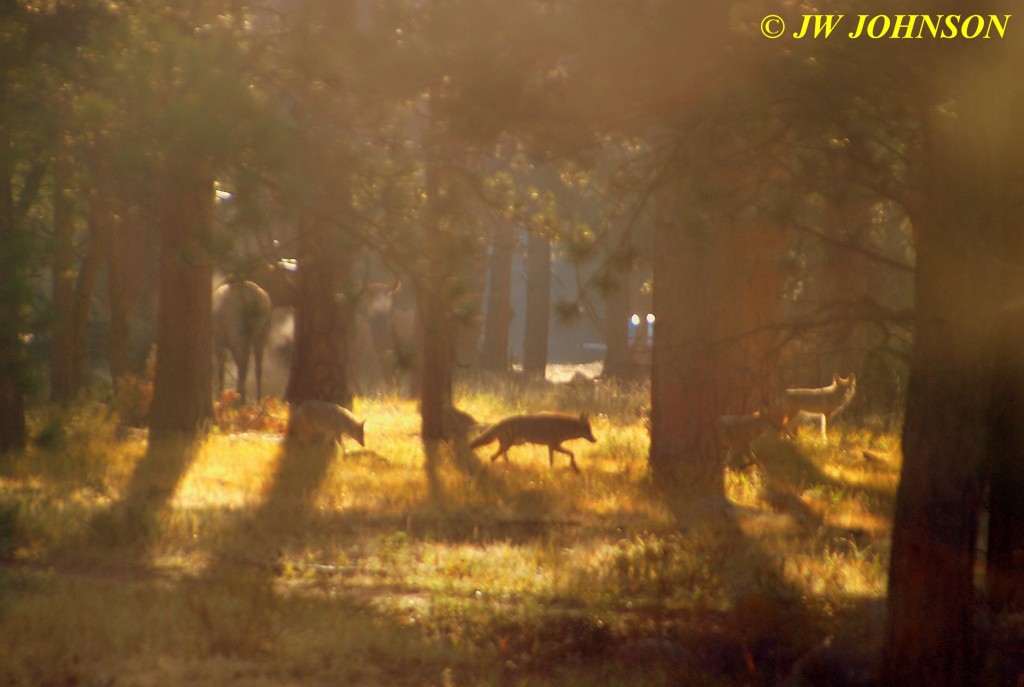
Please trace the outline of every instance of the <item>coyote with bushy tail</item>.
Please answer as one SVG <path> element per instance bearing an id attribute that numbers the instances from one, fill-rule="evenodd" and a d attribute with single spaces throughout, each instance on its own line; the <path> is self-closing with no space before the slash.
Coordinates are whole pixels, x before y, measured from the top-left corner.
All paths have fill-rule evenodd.
<path id="1" fill-rule="evenodd" d="M 347 435 L 364 447 L 364 429 L 365 421 L 359 422 L 352 413 L 338 404 L 316 400 L 308 400 L 301 403 L 292 413 L 289 424 L 288 435 L 303 443 L 310 443 L 315 437 L 321 446 L 329 446 L 335 441 L 345 450 L 342 436 Z"/>
<path id="2" fill-rule="evenodd" d="M 477 448 L 496 441 L 500 442 L 498 449 L 491 457 L 492 462 L 502 455 L 508 463 L 508 451 L 511 447 L 528 443 L 548 446 L 549 451 L 549 465 L 553 467 L 555 451 L 569 456 L 570 465 L 575 472 L 580 472 L 573 453 L 560 445 L 565 441 L 580 438 L 596 443 L 587 414 L 577 416 L 560 413 L 538 413 L 533 414 L 510 416 L 493 425 L 470 443 L 471 448 Z"/>
<path id="3" fill-rule="evenodd" d="M 822 416 L 822 435 L 827 436 L 827 421 L 844 408 L 854 396 L 856 391 L 856 376 L 852 373 L 845 378 L 834 372 L 832 384 L 821 388 L 788 388 L 783 395 L 783 407 L 782 426 L 792 433 L 792 428 L 799 413 Z"/>

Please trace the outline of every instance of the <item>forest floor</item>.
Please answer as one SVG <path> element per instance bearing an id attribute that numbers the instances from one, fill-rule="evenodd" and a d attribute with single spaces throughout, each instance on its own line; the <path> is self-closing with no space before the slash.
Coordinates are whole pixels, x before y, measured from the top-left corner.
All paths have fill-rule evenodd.
<path id="1" fill-rule="evenodd" d="M 901 460 L 897 437 L 836 425 L 828 439 L 765 435 L 754 444 L 762 465 L 726 471 L 730 507 L 686 523 L 674 518 L 657 494 L 648 472 L 644 390 L 597 383 L 535 387 L 472 385 L 458 389 L 459 406 L 484 424 L 511 413 L 551 409 L 591 412 L 598 443 L 569 442 L 582 471 L 576 475 L 560 455 L 549 468 L 545 447 L 513 447 L 509 463 L 486 461 L 494 447 L 480 449 L 478 466 L 447 444 L 425 457 L 414 402 L 397 398 L 356 399 L 355 413 L 366 420 L 366 448 L 345 439 L 345 453 L 292 446 L 282 436 L 288 406 L 269 398 L 257 407 L 218 407 L 218 424 L 203 444 L 164 452 L 148 449 L 143 432 L 125 432 L 104 403 L 85 403 L 69 412 L 41 406 L 32 413 L 33 442 L 0 480 L 0 685 L 104 686 L 223 685 L 767 685 L 819 675 L 845 675 L 843 684 L 866 684 L 880 640 L 893 498 Z"/>

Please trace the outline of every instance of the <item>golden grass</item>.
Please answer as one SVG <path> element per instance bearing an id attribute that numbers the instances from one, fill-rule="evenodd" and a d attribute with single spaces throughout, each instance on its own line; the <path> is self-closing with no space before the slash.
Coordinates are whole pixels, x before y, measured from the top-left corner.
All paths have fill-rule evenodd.
<path id="1" fill-rule="evenodd" d="M 545 447 L 515 447 L 510 462 L 491 465 L 482 449 L 480 473 L 466 473 L 444 446 L 433 478 L 427 479 L 414 402 L 401 399 L 356 399 L 355 414 L 367 418 L 365 449 L 346 439 L 347 456 L 291 448 L 275 433 L 214 433 L 201 447 L 162 503 L 126 506 L 126 489 L 147 448 L 142 437 L 121 437 L 101 407 L 90 406 L 55 423 L 43 410 L 32 422 L 54 436 L 13 459 L 10 474 L 0 479 L 0 519 L 9 525 L 0 542 L 0 658 L 6 685 L 67 684 L 364 684 L 368 685 L 607 684 L 676 684 L 682 675 L 712 686 L 778 679 L 795 659 L 829 632 L 865 627 L 884 592 L 890 517 L 899 464 L 898 441 L 857 432 L 837 433 L 827 442 L 765 436 L 755 445 L 764 468 L 727 473 L 727 491 L 737 510 L 733 528 L 679 528 L 650 488 L 642 393 L 636 390 L 460 388 L 459 406 L 485 423 L 518 411 L 591 409 L 598 443 L 572 442 L 582 474 L 571 472 L 563 458 L 550 470 Z M 134 536 L 113 536 L 126 527 Z"/>

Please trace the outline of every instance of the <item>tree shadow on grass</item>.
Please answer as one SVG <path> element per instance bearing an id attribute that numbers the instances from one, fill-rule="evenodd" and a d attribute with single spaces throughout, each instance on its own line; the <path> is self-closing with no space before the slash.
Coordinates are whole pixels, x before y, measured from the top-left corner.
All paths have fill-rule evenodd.
<path id="1" fill-rule="evenodd" d="M 448 441 L 428 440 L 423 442 L 424 456 L 424 469 L 431 505 L 442 511 L 446 510 L 450 503 L 441 474 L 444 465 L 451 464 L 459 474 L 471 479 L 478 490 L 486 496 L 487 503 L 506 497 L 507 491 L 504 482 L 479 460 L 469 445 L 468 437 L 462 432 L 457 432 Z"/>
<path id="2" fill-rule="evenodd" d="M 100 547 L 125 549 L 141 556 L 158 532 L 160 514 L 167 507 L 179 484 L 202 447 L 203 437 L 191 432 L 165 435 L 148 443 L 146 452 L 136 465 L 122 498 L 108 509 L 95 515 L 89 524 L 88 533 L 90 543 Z"/>
<path id="3" fill-rule="evenodd" d="M 762 684 L 801 684 L 831 673 L 837 681 L 828 684 L 868 685 L 877 660 L 878 642 L 884 617 L 885 598 L 848 592 L 844 586 L 844 557 L 861 555 L 875 536 L 854 527 L 835 526 L 818 506 L 804 501 L 804 492 L 812 486 L 866 493 L 878 511 L 871 515 L 884 516 L 885 492 L 872 486 L 850 486 L 830 476 L 790 442 L 778 442 L 783 455 L 764 456 L 762 498 L 768 508 L 739 505 L 723 497 L 688 501 L 669 490 L 657 494 L 672 513 L 683 540 L 698 548 L 711 576 L 717 580 L 724 603 L 706 626 L 680 631 L 667 642 L 635 642 L 631 649 L 639 656 L 655 651 L 640 663 L 683 665 L 680 675 L 692 670 Z"/>
<path id="4" fill-rule="evenodd" d="M 216 560 L 231 562 L 242 560 L 264 566 L 271 563 L 283 542 L 293 535 L 302 532 L 315 512 L 315 499 L 333 461 L 343 457 L 332 441 L 328 444 L 308 444 L 288 435 L 282 443 L 275 472 L 264 490 L 260 504 L 250 517 L 242 520 L 240 526 L 246 530 L 237 537 L 226 537 L 225 543 L 226 550 L 217 552 Z"/>

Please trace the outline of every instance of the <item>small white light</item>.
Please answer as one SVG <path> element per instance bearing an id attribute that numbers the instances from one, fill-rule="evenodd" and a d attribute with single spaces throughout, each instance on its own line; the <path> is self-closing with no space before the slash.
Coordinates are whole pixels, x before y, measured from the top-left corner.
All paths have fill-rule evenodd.
<path id="1" fill-rule="evenodd" d="M 646 317 L 646 322 L 649 324 L 654 324 L 655 320 L 655 316 L 653 313 L 649 313 Z"/>
<path id="2" fill-rule="evenodd" d="M 640 321 L 640 318 L 638 314 L 633 314 L 630 319 L 631 323 L 634 325 L 639 325 Z"/>

